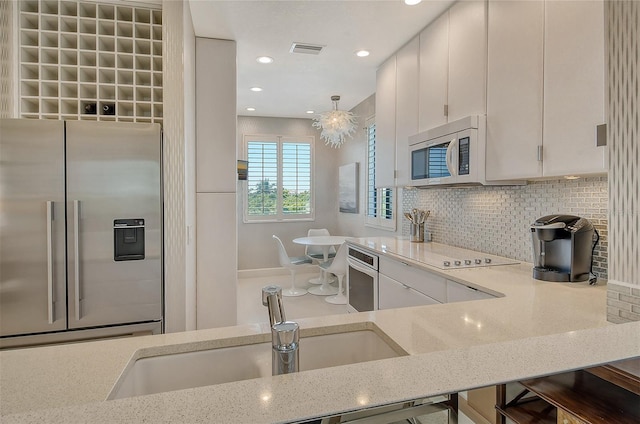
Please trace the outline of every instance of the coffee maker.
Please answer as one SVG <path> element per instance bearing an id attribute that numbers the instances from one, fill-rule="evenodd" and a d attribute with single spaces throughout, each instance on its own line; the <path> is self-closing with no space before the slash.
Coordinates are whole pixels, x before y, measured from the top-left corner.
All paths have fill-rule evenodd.
<path id="1" fill-rule="evenodd" d="M 558 282 L 577 282 L 589 280 L 591 274 L 594 243 L 594 231 L 597 232 L 588 220 L 577 216 L 556 214 L 538 218 L 531 226 L 534 259 L 533 278 L 540 280 Z"/>

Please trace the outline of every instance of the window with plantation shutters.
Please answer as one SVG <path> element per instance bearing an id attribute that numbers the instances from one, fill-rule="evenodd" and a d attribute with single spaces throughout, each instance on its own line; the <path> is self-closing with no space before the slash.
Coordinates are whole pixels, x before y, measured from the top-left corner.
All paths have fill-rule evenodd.
<path id="1" fill-rule="evenodd" d="M 245 135 L 244 139 L 248 163 L 247 180 L 245 193 L 244 212 L 245 222 L 256 222 L 313 219 L 313 192 L 312 188 L 313 164 L 313 137 L 294 137 L 254 135 Z"/>
<path id="2" fill-rule="evenodd" d="M 375 118 L 370 118 L 366 121 L 367 141 L 367 193 L 365 223 L 366 225 L 391 230 L 395 230 L 394 199 L 394 188 L 380 188 L 376 189 L 375 174 L 376 138 Z"/>

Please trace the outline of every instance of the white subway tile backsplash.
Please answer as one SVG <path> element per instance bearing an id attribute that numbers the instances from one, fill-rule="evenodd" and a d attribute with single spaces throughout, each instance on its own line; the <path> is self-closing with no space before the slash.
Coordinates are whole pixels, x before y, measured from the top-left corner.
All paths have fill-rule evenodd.
<path id="1" fill-rule="evenodd" d="M 607 278 L 607 201 L 607 177 L 591 177 L 578 180 L 558 180 L 529 182 L 527 186 L 486 186 L 451 188 L 404 189 L 402 199 L 402 212 L 415 208 L 431 210 L 431 214 L 426 223 L 426 230 L 432 234 L 433 241 L 485 252 L 532 263 L 532 248 L 529 227 L 539 217 L 556 213 L 572 214 L 589 219 L 600 234 L 600 240 L 594 253 L 594 273 L 601 278 Z M 409 236 L 409 222 L 403 219 L 402 235 Z"/>

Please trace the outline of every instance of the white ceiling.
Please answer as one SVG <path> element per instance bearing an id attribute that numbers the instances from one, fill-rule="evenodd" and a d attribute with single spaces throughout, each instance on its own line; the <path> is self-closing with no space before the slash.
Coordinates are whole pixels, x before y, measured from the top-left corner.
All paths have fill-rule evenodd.
<path id="1" fill-rule="evenodd" d="M 340 109 L 349 110 L 375 92 L 375 71 L 381 63 L 449 7 L 453 0 L 427 0 L 415 6 L 406 6 L 402 0 L 356 0 L 258 1 L 244 0 L 228 1 L 206 0 L 189 0 L 196 36 L 232 40 L 237 41 L 237 63 L 238 115 L 311 118 L 305 111 L 310 110 L 321 112 L 332 108 L 331 95 L 341 95 Z M 293 42 L 299 42 L 326 46 L 318 56 L 288 53 Z M 274 57 L 275 62 L 267 65 L 257 63 L 256 58 L 263 55 Z M 371 50 L 371 55 L 365 58 L 357 58 L 354 53 L 361 49 Z M 253 92 L 248 89 L 255 86 L 263 88 L 262 92 Z M 246 107 L 256 107 L 256 112 L 247 112 Z"/>

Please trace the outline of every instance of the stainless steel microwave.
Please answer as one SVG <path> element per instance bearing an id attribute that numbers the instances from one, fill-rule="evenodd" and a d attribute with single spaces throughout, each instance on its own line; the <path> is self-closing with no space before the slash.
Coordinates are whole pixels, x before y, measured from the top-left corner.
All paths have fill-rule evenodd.
<path id="1" fill-rule="evenodd" d="M 413 136 L 409 137 L 409 148 L 410 186 L 417 186 L 467 184 L 484 184 L 485 169 L 486 115 L 474 115 L 426 131 Z"/>

